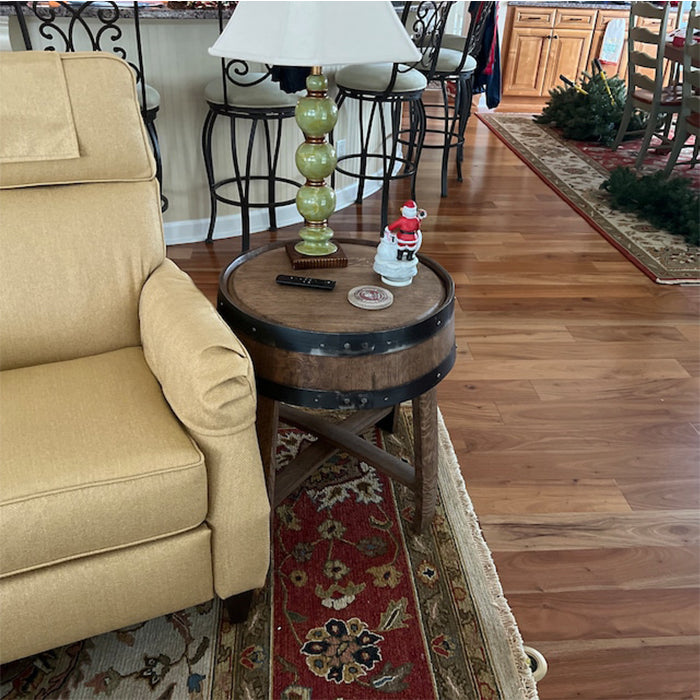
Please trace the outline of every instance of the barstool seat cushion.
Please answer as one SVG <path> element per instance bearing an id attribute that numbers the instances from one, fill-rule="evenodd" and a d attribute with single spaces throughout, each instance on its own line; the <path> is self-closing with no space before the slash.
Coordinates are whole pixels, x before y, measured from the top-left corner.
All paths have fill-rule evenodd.
<path id="1" fill-rule="evenodd" d="M 390 82 L 393 63 L 376 63 L 345 66 L 336 72 L 336 82 L 339 87 L 352 90 L 381 93 L 385 91 Z M 427 78 L 417 70 L 410 69 L 406 72 L 397 73 L 395 84 L 391 93 L 422 92 L 427 86 Z"/>
<path id="2" fill-rule="evenodd" d="M 279 84 L 268 78 L 259 83 L 242 87 L 229 82 L 226 86 L 227 104 L 232 107 L 247 108 L 286 108 L 296 106 L 299 98 L 297 94 L 286 93 L 280 89 Z M 208 83 L 205 88 L 204 92 L 207 102 L 218 105 L 225 105 L 224 92 L 221 77 Z M 251 73 L 246 76 L 246 80 L 253 82 L 258 78 L 263 77 L 261 73 Z"/>
<path id="3" fill-rule="evenodd" d="M 146 83 L 145 87 L 147 110 L 158 109 L 160 105 L 161 98 L 159 92 L 154 88 Z M 141 87 L 142 86 L 138 85 L 136 87 L 139 105 L 142 109 L 144 108 Z"/>
<path id="4" fill-rule="evenodd" d="M 454 73 L 459 67 L 463 56 L 465 37 L 453 35 L 445 35 L 443 38 L 442 46 L 439 52 L 435 70 L 438 73 Z M 477 64 L 476 60 L 473 56 L 468 55 L 465 60 L 460 73 L 472 73 L 476 68 Z"/>

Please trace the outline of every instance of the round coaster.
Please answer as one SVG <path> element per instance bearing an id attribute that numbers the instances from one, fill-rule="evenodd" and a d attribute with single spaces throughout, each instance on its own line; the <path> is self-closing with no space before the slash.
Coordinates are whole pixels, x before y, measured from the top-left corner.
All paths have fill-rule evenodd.
<path id="1" fill-rule="evenodd" d="M 353 305 L 359 308 L 371 310 L 377 310 L 386 308 L 393 303 L 393 294 L 387 290 L 383 288 L 371 285 L 363 285 L 351 289 L 348 293 L 348 301 Z"/>

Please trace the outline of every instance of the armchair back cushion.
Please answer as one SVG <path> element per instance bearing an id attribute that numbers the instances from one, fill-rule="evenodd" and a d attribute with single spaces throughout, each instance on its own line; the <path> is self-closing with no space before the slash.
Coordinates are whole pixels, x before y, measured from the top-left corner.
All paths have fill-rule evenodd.
<path id="1" fill-rule="evenodd" d="M 144 281 L 165 257 L 157 183 L 153 178 L 155 168 L 136 102 L 116 98 L 123 90 L 136 91 L 129 66 L 115 58 L 92 61 L 93 53 L 60 55 L 71 112 L 78 135 L 80 158 L 2 163 L 0 169 L 0 208 L 2 212 L 0 272 L 5 287 L 0 299 L 3 333 L 0 339 L 0 369 L 10 369 L 82 357 L 140 344 L 137 306 Z M 85 89 L 85 69 L 96 84 L 123 80 L 123 85 L 97 95 L 93 89 Z M 33 57 L 27 52 L 3 52 L 2 61 L 5 69 Z M 3 88 L 2 112 L 10 109 L 5 100 L 13 91 Z M 124 123 L 140 126 L 124 130 Z M 78 71 L 82 79 L 72 78 Z M 119 133 L 120 139 L 107 136 Z"/>

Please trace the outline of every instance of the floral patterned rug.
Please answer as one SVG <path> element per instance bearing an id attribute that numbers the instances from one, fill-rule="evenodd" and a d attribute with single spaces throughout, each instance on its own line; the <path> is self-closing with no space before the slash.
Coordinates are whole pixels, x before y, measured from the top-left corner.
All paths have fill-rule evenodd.
<path id="1" fill-rule="evenodd" d="M 267 587 L 259 591 L 246 625 L 230 625 L 218 600 L 2 666 L 0 698 L 113 698 L 119 700 L 158 699 L 319 700 L 391 698 L 417 700 L 536 700 L 537 695 L 516 624 L 508 607 L 466 491 L 447 431 L 439 416 L 439 504 L 433 524 L 424 535 L 412 532 L 413 494 L 355 458 L 339 453 L 275 510 L 273 560 Z M 409 411 L 403 411 L 398 432 L 392 435 L 373 429 L 365 436 L 396 455 L 409 458 L 412 438 Z M 280 427 L 277 459 L 282 468 L 312 437 L 296 429 Z"/>
<path id="2" fill-rule="evenodd" d="M 564 139 L 551 127 L 534 123 L 531 114 L 493 113 L 477 113 L 478 117 L 532 169 L 610 242 L 640 269 L 657 283 L 668 284 L 700 284 L 700 249 L 688 243 L 680 236 L 655 227 L 633 214 L 612 209 L 609 205 L 607 195 L 600 187 L 610 169 L 622 165 L 630 165 L 633 161 L 633 143 L 625 144 L 616 154 L 601 146 L 586 145 Z M 683 175 L 691 178 L 696 185 L 700 176 L 700 167 L 697 175 L 683 166 L 678 166 L 686 171 Z M 647 168 L 659 167 L 663 155 L 647 163 Z"/>

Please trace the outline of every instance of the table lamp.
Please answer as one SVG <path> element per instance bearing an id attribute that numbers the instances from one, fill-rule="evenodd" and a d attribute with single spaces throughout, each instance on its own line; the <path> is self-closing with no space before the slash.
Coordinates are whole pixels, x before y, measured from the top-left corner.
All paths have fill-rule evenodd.
<path id="1" fill-rule="evenodd" d="M 390 1 L 292 0 L 286 1 L 240 0 L 224 30 L 208 52 L 214 56 L 258 62 L 270 65 L 310 67 L 311 72 L 306 81 L 307 94 L 300 98 L 295 113 L 296 120 L 306 139 L 296 151 L 296 167 L 306 179 L 296 196 L 297 208 L 305 223 L 299 233 L 302 240 L 293 247 L 300 255 L 316 257 L 314 267 L 324 266 L 320 256 L 330 256 L 338 250 L 331 240 L 334 231 L 328 226 L 328 219 L 335 209 L 335 191 L 325 182 L 336 166 L 336 152 L 325 136 L 334 128 L 337 118 L 337 106 L 327 94 L 327 79 L 322 73 L 322 66 L 330 64 L 354 64 L 384 62 L 412 62 L 421 58 Z"/>

